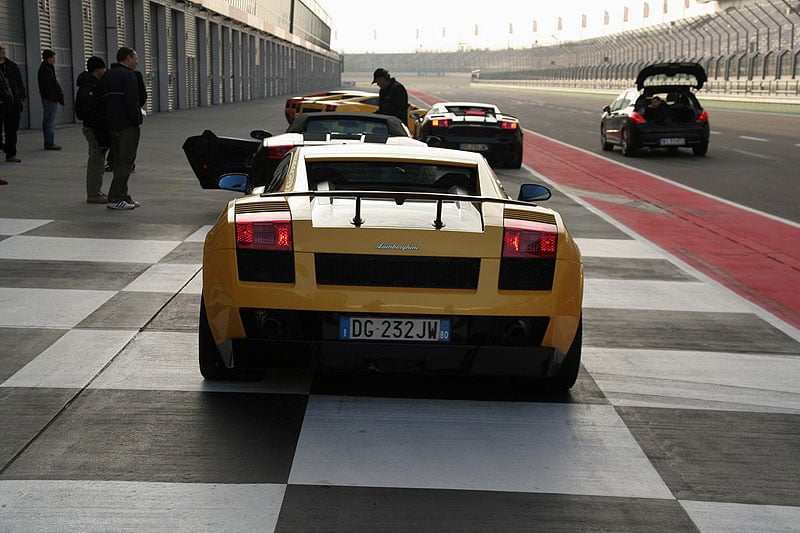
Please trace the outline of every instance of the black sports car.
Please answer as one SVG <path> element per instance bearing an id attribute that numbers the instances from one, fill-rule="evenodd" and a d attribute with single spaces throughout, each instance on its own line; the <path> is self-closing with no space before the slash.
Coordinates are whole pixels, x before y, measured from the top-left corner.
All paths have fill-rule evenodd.
<path id="1" fill-rule="evenodd" d="M 219 137 L 207 129 L 202 134 L 187 138 L 182 147 L 187 158 L 202 187 L 206 189 L 217 189 L 220 176 L 230 173 L 249 174 L 251 187 L 266 185 L 283 156 L 296 146 L 319 144 L 356 142 L 391 144 L 396 142 L 418 144 L 412 138 L 407 126 L 397 117 L 371 113 L 342 113 L 318 113 L 298 115 L 284 133 L 274 136 L 265 130 L 254 130 L 250 132 L 251 139 Z"/>
<path id="2" fill-rule="evenodd" d="M 477 152 L 483 154 L 491 165 L 513 168 L 520 168 L 523 157 L 523 133 L 519 120 L 515 117 L 501 113 L 497 105 L 471 102 L 441 102 L 433 105 L 416 124 L 414 136 L 432 146 Z"/>
<path id="3" fill-rule="evenodd" d="M 707 153 L 710 133 L 708 115 L 695 96 L 694 91 L 701 89 L 706 80 L 706 74 L 702 66 L 696 63 L 661 63 L 648 66 L 641 70 L 637 77 L 636 86 L 623 92 L 609 105 L 603 107 L 600 126 L 601 146 L 604 151 L 611 151 L 616 145 L 620 145 L 624 156 L 633 156 L 641 148 L 668 148 L 674 150 L 681 147 L 691 148 L 695 155 L 702 156 Z"/>

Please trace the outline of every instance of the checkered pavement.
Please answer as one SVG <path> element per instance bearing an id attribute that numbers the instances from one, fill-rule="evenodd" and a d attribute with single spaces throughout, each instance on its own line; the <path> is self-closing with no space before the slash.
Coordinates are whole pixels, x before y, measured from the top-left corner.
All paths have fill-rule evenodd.
<path id="1" fill-rule="evenodd" d="M 419 378 L 324 379 L 299 372 L 283 372 L 254 383 L 204 382 L 197 368 L 196 335 L 203 237 L 230 193 L 199 190 L 179 149 L 184 138 L 209 128 L 219 135 L 239 136 L 253 128 L 282 131 L 283 97 L 148 116 L 131 188 L 143 207 L 123 214 L 84 203 L 85 144 L 78 126 L 57 131 L 63 151 L 42 153 L 36 131 L 21 132 L 21 165 L 0 168 L 8 183 L 0 193 L 0 531 L 480 531 L 800 531 L 800 334 L 558 188 L 546 205 L 561 212 L 582 247 L 586 271 L 583 368 L 570 394 L 548 395 L 518 384 L 470 379 Z M 522 170 L 499 173 L 509 191 L 530 177 Z"/>
<path id="2" fill-rule="evenodd" d="M 200 292 L 202 240 L 209 226 L 166 225 L 122 239 L 111 232 L 97 239 L 88 221 L 65 224 L 61 220 L 0 218 L 0 525 L 0 531 L 128 530 L 223 531 L 514 531 L 532 530 L 685 531 L 796 531 L 800 526 L 800 344 L 796 331 L 569 197 L 558 193 L 548 205 L 564 213 L 583 252 L 586 265 L 583 369 L 570 394 L 554 395 L 482 380 L 446 380 L 410 377 L 387 380 L 320 379 L 303 372 L 283 372 L 254 383 L 206 383 L 198 373 L 196 326 Z"/>

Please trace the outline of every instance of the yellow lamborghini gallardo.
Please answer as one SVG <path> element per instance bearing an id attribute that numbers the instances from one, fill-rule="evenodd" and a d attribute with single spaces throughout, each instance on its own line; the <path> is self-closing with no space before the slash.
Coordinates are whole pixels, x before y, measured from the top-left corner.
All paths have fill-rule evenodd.
<path id="1" fill-rule="evenodd" d="M 284 156 L 268 185 L 252 189 L 245 174 L 221 176 L 220 187 L 246 194 L 229 202 L 204 240 L 203 284 L 199 323 L 199 369 L 206 379 L 229 379 L 247 370 L 293 367 L 359 372 L 503 375 L 545 378 L 559 390 L 573 386 L 580 366 L 583 269 L 580 252 L 558 212 L 534 204 L 550 197 L 550 190 L 538 184 L 523 184 L 517 200 L 510 198 L 481 154 L 423 146 L 359 143 L 297 147 Z"/>

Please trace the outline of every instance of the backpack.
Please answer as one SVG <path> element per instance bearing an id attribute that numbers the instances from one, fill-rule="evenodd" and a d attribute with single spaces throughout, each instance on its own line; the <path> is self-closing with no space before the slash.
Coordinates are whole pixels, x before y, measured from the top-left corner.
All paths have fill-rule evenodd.
<path id="1" fill-rule="evenodd" d="M 82 121 L 97 122 L 102 120 L 102 105 L 99 86 L 90 84 L 82 84 L 78 89 L 76 96 L 74 109 L 77 119 Z"/>

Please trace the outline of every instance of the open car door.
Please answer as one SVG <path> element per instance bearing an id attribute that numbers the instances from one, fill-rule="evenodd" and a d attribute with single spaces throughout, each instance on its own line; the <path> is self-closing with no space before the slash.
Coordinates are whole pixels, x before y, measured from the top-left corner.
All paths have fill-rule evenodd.
<path id="1" fill-rule="evenodd" d="M 209 130 L 206 130 L 200 135 L 187 138 L 182 147 L 187 159 L 203 189 L 219 189 L 218 183 L 220 176 L 230 173 L 249 174 L 252 158 L 263 141 L 252 139 L 245 139 L 226 137 L 219 137 Z"/>

